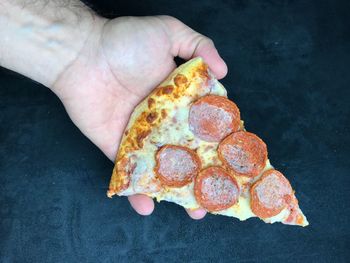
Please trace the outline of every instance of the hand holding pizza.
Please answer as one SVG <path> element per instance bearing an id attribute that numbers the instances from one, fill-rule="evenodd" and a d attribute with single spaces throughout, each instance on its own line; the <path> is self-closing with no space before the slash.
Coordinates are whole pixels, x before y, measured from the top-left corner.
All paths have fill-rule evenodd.
<path id="1" fill-rule="evenodd" d="M 174 62 L 174 57 L 179 56 L 184 59 L 189 59 L 195 56 L 202 56 L 209 64 L 212 70 L 218 78 L 225 77 L 227 70 L 226 65 L 220 57 L 211 40 L 188 27 L 173 17 L 161 16 L 140 18 L 130 17 L 125 17 L 103 22 L 99 30 L 92 36 L 72 65 L 66 69 L 59 79 L 55 83 L 54 90 L 62 100 L 71 118 L 84 134 L 94 142 L 110 159 L 114 160 L 120 139 L 129 117 L 137 104 L 156 86 L 169 75 L 176 66 Z M 128 197 L 132 206 L 139 214 L 148 215 L 153 211 L 154 206 L 152 198 L 142 195 L 136 195 Z M 188 212 L 191 217 L 197 219 L 201 218 L 205 215 L 205 211 L 201 209 Z"/>

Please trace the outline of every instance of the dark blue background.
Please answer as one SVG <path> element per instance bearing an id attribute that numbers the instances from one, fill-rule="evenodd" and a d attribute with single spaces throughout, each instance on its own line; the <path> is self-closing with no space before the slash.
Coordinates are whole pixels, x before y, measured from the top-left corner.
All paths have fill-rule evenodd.
<path id="1" fill-rule="evenodd" d="M 181 207 L 166 202 L 158 204 L 152 216 L 142 217 L 133 212 L 125 198 L 108 199 L 105 195 L 113 165 L 70 121 L 60 101 L 46 88 L 4 69 L 0 69 L 0 262 L 349 262 L 350 216 L 350 90 L 350 36 L 349 1 L 150 1 L 112 1 L 90 1 L 91 6 L 105 16 L 166 14 L 175 16 L 196 30 L 212 38 L 229 67 L 229 74 L 223 81 L 230 96 L 240 107 L 247 129 L 261 136 L 269 146 L 269 156 L 275 166 L 287 176 L 296 190 L 301 207 L 312 224 L 306 228 L 293 227 L 280 224 L 268 225 L 254 218 L 243 222 L 228 217 L 208 215 L 203 221 L 192 221 Z"/>

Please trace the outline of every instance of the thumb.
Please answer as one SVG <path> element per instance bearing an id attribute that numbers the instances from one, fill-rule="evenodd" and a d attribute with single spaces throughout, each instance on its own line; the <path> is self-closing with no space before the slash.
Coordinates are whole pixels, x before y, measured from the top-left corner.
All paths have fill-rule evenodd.
<path id="1" fill-rule="evenodd" d="M 177 19 L 173 17 L 167 16 L 160 16 L 159 18 L 165 23 L 168 34 L 171 40 L 172 45 L 171 52 L 174 57 L 178 56 L 184 59 L 190 59 L 198 56 L 202 57 L 209 66 L 211 70 L 218 79 L 225 77 L 227 73 L 227 66 L 223 59 L 220 56 L 212 40 L 209 38 L 195 31 Z"/>

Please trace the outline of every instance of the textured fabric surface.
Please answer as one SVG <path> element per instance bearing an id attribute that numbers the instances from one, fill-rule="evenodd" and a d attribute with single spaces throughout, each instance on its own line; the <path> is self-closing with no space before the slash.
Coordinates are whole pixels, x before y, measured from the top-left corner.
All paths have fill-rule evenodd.
<path id="1" fill-rule="evenodd" d="M 133 212 L 125 198 L 107 199 L 106 193 L 113 165 L 92 143 L 88 141 L 70 121 L 60 101 L 47 89 L 29 80 L 3 69 L 0 72 L 0 262 L 348 262 L 350 233 L 350 161 L 350 88 L 350 44 L 349 1 L 343 1 L 171 1 L 111 1 L 90 1 L 90 5 L 106 16 L 167 14 L 175 16 L 195 29 L 212 38 L 229 67 L 229 75 L 222 81 L 228 90 L 229 96 L 240 107 L 247 129 L 257 134 L 267 143 L 271 162 L 288 177 L 294 187 L 301 206 L 311 224 L 307 228 L 293 227 L 280 224 L 268 225 L 254 218 L 243 222 L 228 217 L 209 215 L 200 221 L 191 220 L 181 207 L 166 202 L 158 204 L 150 217 L 142 217 Z"/>

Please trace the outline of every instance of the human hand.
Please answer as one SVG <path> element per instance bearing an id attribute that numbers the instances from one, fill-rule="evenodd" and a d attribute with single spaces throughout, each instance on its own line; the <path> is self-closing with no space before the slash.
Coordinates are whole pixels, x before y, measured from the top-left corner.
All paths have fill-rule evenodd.
<path id="1" fill-rule="evenodd" d="M 114 160 L 123 131 L 127 124 L 130 115 L 138 103 L 155 87 L 176 67 L 174 57 L 178 56 L 184 59 L 189 59 L 196 56 L 202 56 L 216 76 L 220 78 L 224 77 L 228 71 L 226 65 L 220 57 L 211 40 L 194 31 L 173 17 L 163 16 L 156 17 L 124 17 L 105 21 L 90 37 L 77 58 L 60 76 L 55 83 L 53 89 L 62 101 L 70 117 L 83 133 L 104 152 L 109 159 Z M 131 205 L 140 215 L 147 215 L 153 212 L 154 206 L 153 200 L 145 195 L 134 195 L 128 197 Z M 197 219 L 204 217 L 206 212 L 202 209 L 187 211 L 192 218 Z"/>

